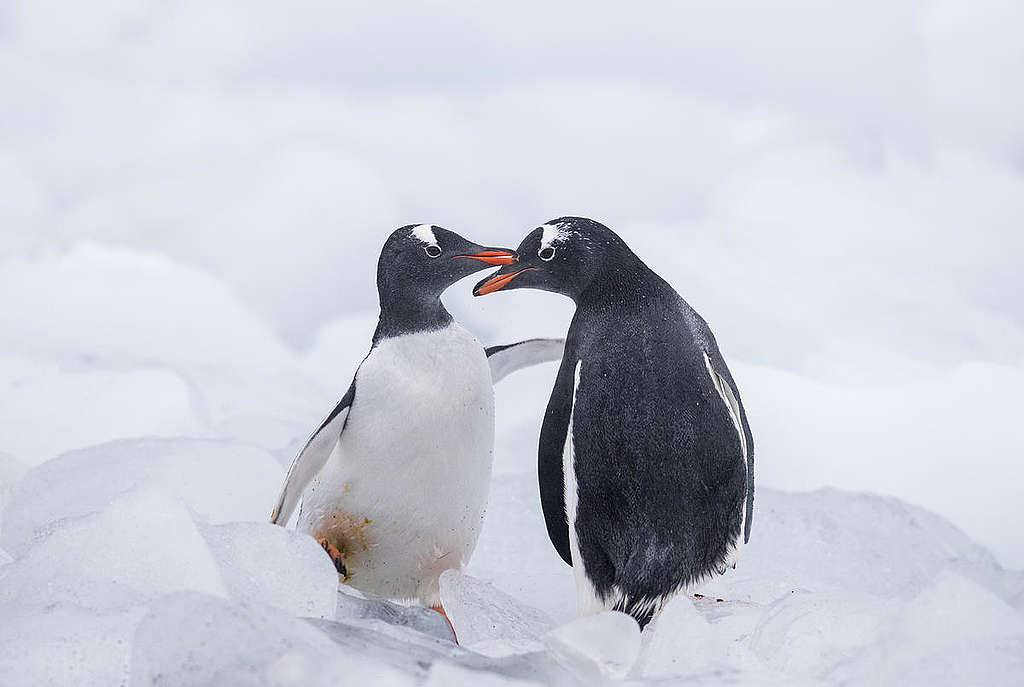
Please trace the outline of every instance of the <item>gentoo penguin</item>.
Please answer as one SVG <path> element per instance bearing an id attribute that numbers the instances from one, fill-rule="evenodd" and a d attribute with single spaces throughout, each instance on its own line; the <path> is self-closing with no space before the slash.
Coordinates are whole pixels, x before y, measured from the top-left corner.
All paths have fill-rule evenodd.
<path id="1" fill-rule="evenodd" d="M 409 225 L 392 232 L 381 252 L 377 270 L 380 316 L 369 353 L 361 363 L 346 394 L 314 432 L 292 464 L 270 520 L 285 527 L 302 496 L 296 529 L 312 534 L 328 553 L 345 582 L 359 590 L 389 599 L 420 602 L 441 612 L 438 578 L 444 570 L 464 567 L 473 550 L 482 526 L 492 466 L 494 423 L 492 370 L 484 347 L 454 320 L 439 299 L 444 290 L 459 279 L 489 266 L 514 262 L 511 250 L 481 247 L 448 230 L 433 225 Z M 491 350 L 495 378 L 526 365 L 560 358 L 563 340 L 533 340 Z"/>
<path id="2" fill-rule="evenodd" d="M 707 323 L 609 228 L 586 218 L 562 217 L 529 232 L 517 250 L 519 259 L 476 285 L 475 296 L 513 288 L 536 288 L 566 295 L 576 303 L 561 364 L 543 422 L 539 448 L 539 486 L 549 537 L 562 558 L 574 568 L 581 614 L 613 609 L 629 613 L 644 627 L 667 600 L 734 565 L 740 545 L 749 539 L 753 498 L 753 442 L 739 392 Z"/>

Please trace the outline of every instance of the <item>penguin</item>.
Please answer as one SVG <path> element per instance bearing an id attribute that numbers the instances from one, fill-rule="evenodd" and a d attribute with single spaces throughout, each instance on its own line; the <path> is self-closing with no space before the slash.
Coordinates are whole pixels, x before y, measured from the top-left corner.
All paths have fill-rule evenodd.
<path id="1" fill-rule="evenodd" d="M 539 490 L 549 538 L 562 559 L 573 567 L 580 613 L 616 610 L 631 614 L 643 628 L 668 600 L 735 566 L 741 546 L 749 540 L 754 492 L 754 445 L 740 393 L 706 321 L 663 279 L 656 274 L 609 227 L 582 217 L 561 217 L 529 232 L 517 250 L 519 259 L 476 284 L 474 296 L 518 288 L 542 289 L 567 296 L 577 304 L 566 338 L 562 360 L 543 421 L 538 454 Z"/>
<path id="2" fill-rule="evenodd" d="M 445 615 L 440 599 L 438 578 L 445 570 L 465 567 L 473 551 L 483 523 L 492 466 L 494 429 L 493 381 L 519 368 L 560 357 L 563 340 L 537 339 L 487 350 L 453 319 L 440 300 L 441 293 L 458 280 L 489 266 L 509 264 L 517 258 L 511 250 L 481 247 L 442 227 L 424 224 L 399 227 L 386 239 L 377 265 L 380 318 L 369 350 L 342 399 L 318 426 L 292 463 L 269 520 L 286 527 L 301 497 L 296 529 L 313 535 L 329 555 L 344 582 L 362 592 L 397 601 L 418 602 Z"/>

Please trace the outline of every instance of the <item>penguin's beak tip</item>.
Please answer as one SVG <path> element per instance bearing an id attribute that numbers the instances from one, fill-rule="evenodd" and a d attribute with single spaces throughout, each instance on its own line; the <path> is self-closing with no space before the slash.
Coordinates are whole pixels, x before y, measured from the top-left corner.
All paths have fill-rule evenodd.
<path id="1" fill-rule="evenodd" d="M 457 255 L 454 257 L 465 258 L 471 258 L 492 265 L 502 266 L 512 264 L 518 261 L 518 255 L 513 251 L 502 249 L 488 248 L 477 252 Z"/>
<path id="2" fill-rule="evenodd" d="M 516 277 L 522 273 L 537 268 L 529 267 L 512 272 L 508 272 L 501 270 L 477 284 L 473 291 L 473 296 L 481 296 L 489 294 L 502 289 Z"/>

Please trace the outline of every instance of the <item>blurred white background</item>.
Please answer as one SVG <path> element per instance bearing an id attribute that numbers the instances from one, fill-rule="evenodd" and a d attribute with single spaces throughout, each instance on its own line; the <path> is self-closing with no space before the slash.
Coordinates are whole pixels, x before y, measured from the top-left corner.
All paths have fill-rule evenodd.
<path id="1" fill-rule="evenodd" d="M 580 213 L 610 225 L 709 320 L 740 384 L 754 430 L 760 484 L 798 490 L 828 485 L 893 494 L 946 515 L 1012 567 L 1024 567 L 1024 451 L 1017 430 L 1024 413 L 1024 278 L 1020 277 L 1024 207 L 1024 4 L 992 1 L 784 3 L 728 2 L 593 3 L 173 2 L 6 0 L 0 7 L 0 447 L 18 471 L 72 448 L 122 436 L 164 434 L 242 438 L 280 449 L 281 457 L 345 389 L 373 329 L 376 251 L 391 229 L 406 223 L 437 223 L 485 244 L 516 246 L 526 231 L 555 216 Z M 521 291 L 475 300 L 469 296 L 470 279 L 445 297 L 454 314 L 486 344 L 565 331 L 571 304 L 552 295 Z M 499 461 L 533 463 L 536 426 L 549 390 L 551 369 L 498 392 L 504 433 L 519 436 L 515 454 L 499 446 Z"/>

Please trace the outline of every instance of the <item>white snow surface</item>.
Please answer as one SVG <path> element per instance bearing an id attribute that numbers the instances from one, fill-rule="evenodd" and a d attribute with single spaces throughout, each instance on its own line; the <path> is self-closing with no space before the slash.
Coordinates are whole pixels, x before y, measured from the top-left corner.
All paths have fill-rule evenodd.
<path id="1" fill-rule="evenodd" d="M 1024 675 L 1024 573 L 1003 566 L 989 550 L 941 515 L 890 496 L 831 488 L 789 491 L 758 486 L 751 539 L 735 569 L 699 590 L 705 598 L 676 598 L 642 634 L 631 619 L 615 612 L 577 619 L 573 576 L 548 543 L 535 480 L 536 439 L 555 364 L 513 374 L 496 388 L 495 468 L 485 528 L 467 571 L 444 574 L 440 591 L 462 645 L 456 646 L 444 621 L 427 609 L 405 608 L 340 587 L 332 565 L 312 538 L 269 525 L 266 520 L 293 451 L 346 387 L 368 344 L 375 318 L 369 312 L 325 326 L 312 349 L 296 354 L 212 278 L 163 260 L 128 260 L 121 251 L 92 248 L 68 256 L 16 263 L 3 278 L 31 287 L 87 276 L 87 289 L 50 289 L 42 301 L 34 289 L 8 301 L 29 326 L 0 335 L 0 625 L 0 685 L 327 685 L 349 683 L 397 685 L 649 683 L 1010 685 Z M 786 446 L 802 457 L 820 450 L 835 408 L 856 416 L 861 390 L 808 413 L 822 426 L 795 439 L 783 407 L 804 393 L 809 382 L 754 366 L 737 365 L 758 444 L 759 471 L 783 484 L 797 467 Z M 123 298 L 101 326 L 77 318 L 65 338 L 53 333 L 87 301 Z M 940 386 L 909 383 L 880 389 L 894 408 L 901 393 L 939 396 Z M 220 313 L 189 326 L 183 319 L 208 288 Z M 991 367 L 977 366 L 954 374 L 955 389 L 969 390 L 995 374 Z M 912 444 L 938 445 L 918 426 L 900 445 L 909 466 L 922 465 Z M 127 314 L 159 296 L 175 326 L 150 313 L 136 320 Z M 880 457 L 865 455 L 860 469 L 881 474 Z M 929 406 L 940 417 L 946 406 L 938 398 Z M 867 453 L 852 429 L 843 436 Z M 843 461 L 857 458 L 840 446 Z"/>
<path id="2" fill-rule="evenodd" d="M 1019 426 L 1024 413 L 1024 231 L 1024 40 L 1024 3 L 1013 0 L 838 0 L 829 3 L 743 2 L 558 3 L 284 3 L 7 0 L 0 5 L 0 640 L 0 685 L 418 685 L 657 684 L 1016 685 L 1024 683 L 1024 465 Z M 577 618 L 574 578 L 548 542 L 535 477 L 538 429 L 556 366 L 545 365 L 509 376 L 496 388 L 495 460 L 487 520 L 468 569 L 444 576 L 441 592 L 463 645 L 452 644 L 447 623 L 432 611 L 364 597 L 343 586 L 315 541 L 265 522 L 294 452 L 347 388 L 376 324 L 375 257 L 394 227 L 424 222 L 446 226 L 483 245 L 514 246 L 534 227 L 567 213 L 603 220 L 708 319 L 737 380 L 754 434 L 757 480 L 752 536 L 735 569 L 703 586 L 703 598 L 675 598 L 643 633 L 619 614 Z M 447 292 L 444 302 L 485 345 L 564 334 L 573 304 L 553 294 L 524 290 L 472 298 L 473 275 Z"/>

